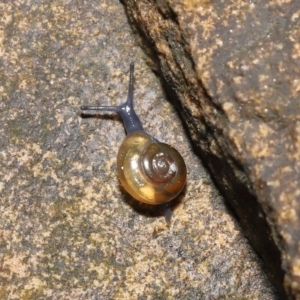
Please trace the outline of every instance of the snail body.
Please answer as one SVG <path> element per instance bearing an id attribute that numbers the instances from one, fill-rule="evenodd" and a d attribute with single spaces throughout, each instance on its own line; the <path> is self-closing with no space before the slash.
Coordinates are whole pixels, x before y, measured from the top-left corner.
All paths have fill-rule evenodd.
<path id="1" fill-rule="evenodd" d="M 160 142 L 144 131 L 140 120 L 134 111 L 133 102 L 133 80 L 134 64 L 130 63 L 130 77 L 127 101 L 119 106 L 82 106 L 81 110 L 91 110 L 110 111 L 118 113 L 122 118 L 127 134 L 119 149 L 117 160 L 117 166 L 119 178 L 126 191 L 134 198 L 144 203 L 155 205 L 169 202 L 177 196 L 182 190 L 185 185 L 187 172 L 183 158 L 175 148 L 164 143 Z"/>

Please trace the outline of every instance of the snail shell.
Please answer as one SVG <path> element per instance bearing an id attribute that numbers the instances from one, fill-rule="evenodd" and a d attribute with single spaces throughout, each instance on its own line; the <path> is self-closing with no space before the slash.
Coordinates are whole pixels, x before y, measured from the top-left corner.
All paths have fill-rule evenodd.
<path id="1" fill-rule="evenodd" d="M 185 185 L 186 179 L 186 167 L 183 159 L 176 149 L 164 143 L 160 143 L 148 134 L 144 132 L 135 132 L 128 135 L 119 149 L 117 161 L 118 174 L 121 182 L 125 189 L 136 199 L 144 203 L 151 204 L 159 204 L 171 201 L 178 195 Z"/>

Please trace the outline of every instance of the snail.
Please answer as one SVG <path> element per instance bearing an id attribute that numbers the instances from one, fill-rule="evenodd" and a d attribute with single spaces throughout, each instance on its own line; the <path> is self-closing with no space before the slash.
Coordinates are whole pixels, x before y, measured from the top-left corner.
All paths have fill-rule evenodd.
<path id="1" fill-rule="evenodd" d="M 81 110 L 91 110 L 115 112 L 121 116 L 127 135 L 120 147 L 117 157 L 117 165 L 118 175 L 121 183 L 125 189 L 132 197 L 141 202 L 148 204 L 155 205 L 164 204 L 164 213 L 167 223 L 170 219 L 171 215 L 171 209 L 170 202 L 181 192 L 185 185 L 187 172 L 185 163 L 182 157 L 176 149 L 164 143 L 160 142 L 150 135 L 144 130 L 141 122 L 134 109 L 133 105 L 134 63 L 130 63 L 130 76 L 128 94 L 126 102 L 117 106 L 81 106 Z"/>

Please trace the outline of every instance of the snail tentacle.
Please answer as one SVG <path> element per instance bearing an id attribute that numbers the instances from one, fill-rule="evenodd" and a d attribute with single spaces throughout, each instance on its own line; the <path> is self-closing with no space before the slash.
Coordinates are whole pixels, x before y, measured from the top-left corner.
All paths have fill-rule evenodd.
<path id="1" fill-rule="evenodd" d="M 138 131 L 144 131 L 142 124 L 134 109 L 133 102 L 134 75 L 134 63 L 130 63 L 130 76 L 129 83 L 128 94 L 126 102 L 120 105 L 116 106 L 81 106 L 82 111 L 83 110 L 91 110 L 110 111 L 118 113 L 121 117 L 123 121 L 127 134 Z"/>

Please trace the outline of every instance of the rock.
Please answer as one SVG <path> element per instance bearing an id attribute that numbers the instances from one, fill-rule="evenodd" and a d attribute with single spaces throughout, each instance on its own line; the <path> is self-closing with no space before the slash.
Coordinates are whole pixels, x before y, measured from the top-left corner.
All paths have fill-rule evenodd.
<path id="1" fill-rule="evenodd" d="M 0 290 L 1 299 L 196 299 L 276 299 L 276 294 L 261 268 L 260 261 L 244 237 L 238 224 L 228 211 L 212 180 L 195 155 L 176 112 L 165 98 L 158 79 L 144 62 L 145 57 L 130 29 L 123 5 L 118 0 L 86 1 L 17 1 L 1 1 L 0 60 L 1 64 L 0 81 L 0 146 L 0 251 L 1 255 Z M 174 205 L 174 214 L 169 228 L 158 209 L 139 206 L 127 195 L 118 182 L 116 163 L 116 156 L 121 142 L 125 136 L 123 127 L 118 117 L 111 115 L 82 116 L 79 106 L 94 104 L 117 104 L 127 98 L 129 64 L 135 60 L 135 106 L 146 130 L 160 140 L 175 146 L 185 158 L 188 169 L 188 182 L 185 190 Z"/>
<path id="2" fill-rule="evenodd" d="M 140 1 L 124 0 L 128 15 L 148 46 L 157 68 L 161 73 L 170 98 L 176 105 L 189 132 L 196 150 L 202 157 L 224 195 L 233 209 L 253 247 L 262 257 L 269 275 L 281 295 L 282 300 L 285 296 L 283 285 L 291 298 L 300 299 L 300 186 L 300 93 L 299 67 L 300 63 L 300 1 L 237 1 L 233 2 L 196 0 L 174 1 Z"/>

